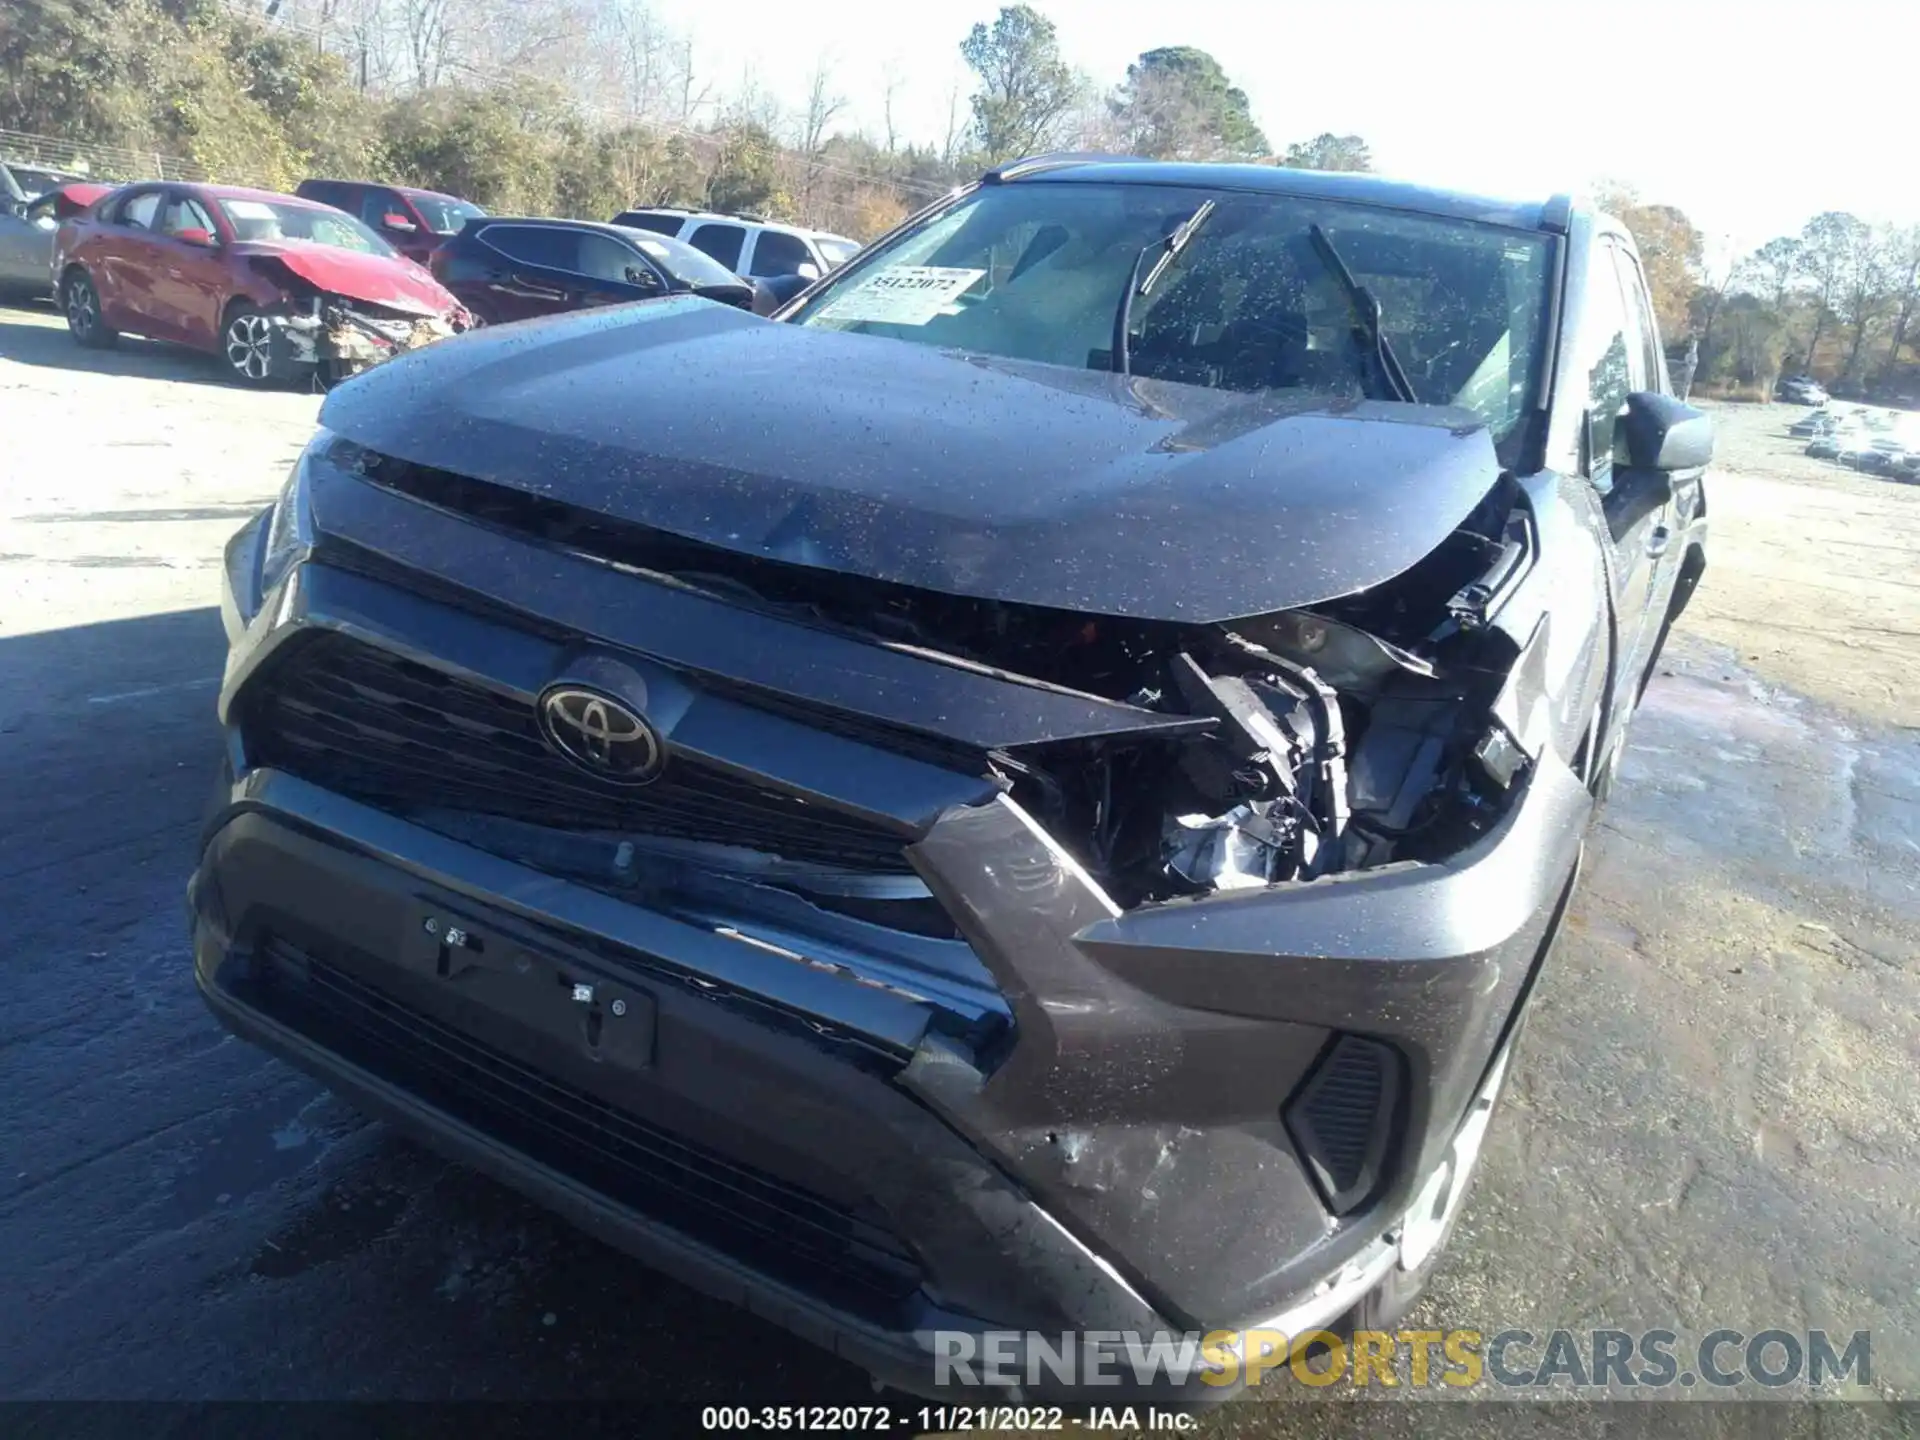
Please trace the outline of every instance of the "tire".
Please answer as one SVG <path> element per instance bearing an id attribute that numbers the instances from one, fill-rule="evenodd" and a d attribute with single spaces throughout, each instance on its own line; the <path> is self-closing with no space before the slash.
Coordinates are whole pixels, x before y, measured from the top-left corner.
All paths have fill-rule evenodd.
<path id="1" fill-rule="evenodd" d="M 222 321 L 220 357 L 230 377 L 251 388 L 279 387 L 291 381 L 299 368 L 290 358 L 285 337 L 275 329 L 266 313 L 247 302 L 239 301 L 229 307 Z"/>
<path id="2" fill-rule="evenodd" d="M 117 343 L 120 335 L 103 321 L 98 292 L 85 269 L 74 268 L 63 280 L 61 287 L 61 304 L 71 333 L 78 344 L 88 349 L 107 349 Z"/>

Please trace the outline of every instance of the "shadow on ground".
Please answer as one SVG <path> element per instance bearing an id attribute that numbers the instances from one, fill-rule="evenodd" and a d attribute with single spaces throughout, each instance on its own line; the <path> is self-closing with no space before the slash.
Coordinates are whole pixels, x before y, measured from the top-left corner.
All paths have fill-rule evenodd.
<path id="1" fill-rule="evenodd" d="M 202 1006 L 191 979 L 182 897 L 219 748 L 213 713 L 224 647 L 217 613 L 202 609 L 0 639 L 0 965 L 8 1000 L 0 1012 L 0 1268 L 0 1392 L 7 1397 L 649 1399 L 693 1406 L 754 1397 L 790 1402 L 872 1402 L 866 1376 L 782 1332 L 693 1293 L 587 1237 L 496 1183 L 442 1161 L 355 1114 L 307 1079 L 224 1034 Z"/>
<path id="2" fill-rule="evenodd" d="M 51 307 L 15 301 L 0 304 L 0 360 L 70 371 L 180 381 L 234 389 L 214 357 L 166 343 L 125 336 L 111 349 L 95 350 L 80 347 L 63 324 L 27 323 L 21 313 L 45 319 L 58 319 Z"/>

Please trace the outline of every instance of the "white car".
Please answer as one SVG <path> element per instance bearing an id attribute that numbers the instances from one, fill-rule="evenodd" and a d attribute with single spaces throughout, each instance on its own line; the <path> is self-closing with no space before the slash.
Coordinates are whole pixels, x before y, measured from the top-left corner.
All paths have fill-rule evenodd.
<path id="1" fill-rule="evenodd" d="M 695 246 L 738 275 L 759 280 L 798 276 L 810 282 L 837 268 L 861 249 L 860 243 L 842 236 L 746 217 L 662 207 L 650 207 L 620 212 L 610 223 L 664 234 Z"/>

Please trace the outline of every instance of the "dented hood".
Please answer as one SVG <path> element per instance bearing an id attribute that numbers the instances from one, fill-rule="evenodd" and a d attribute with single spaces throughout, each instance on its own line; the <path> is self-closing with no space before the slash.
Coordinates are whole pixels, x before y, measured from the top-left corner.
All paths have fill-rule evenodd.
<path id="1" fill-rule="evenodd" d="M 1338 404 L 1292 391 L 1253 395 L 947 352 L 910 343 L 796 327 L 687 297 L 492 328 L 400 358 L 329 396 L 321 423 L 381 453 L 511 487 L 740 552 L 956 594 L 1099 613 L 1196 623 L 1321 602 L 1397 575 L 1438 545 L 1494 483 L 1499 467 L 1486 431 L 1462 412 L 1384 403 Z"/>
<path id="2" fill-rule="evenodd" d="M 318 289 L 350 299 L 424 317 L 445 315 L 456 307 L 456 301 L 426 270 L 405 259 L 351 251 L 332 246 L 292 241 L 244 241 L 231 245 L 231 252 L 242 257 L 272 257 Z"/>

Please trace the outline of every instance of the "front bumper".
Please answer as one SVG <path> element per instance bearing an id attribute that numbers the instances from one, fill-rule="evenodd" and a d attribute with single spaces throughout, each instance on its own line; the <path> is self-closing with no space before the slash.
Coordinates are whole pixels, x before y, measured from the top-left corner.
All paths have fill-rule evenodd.
<path id="1" fill-rule="evenodd" d="M 1546 755 L 1504 819 L 1457 859 L 1124 914 L 1020 808 L 933 764 L 806 731 L 668 665 L 646 671 L 653 694 L 672 697 L 669 742 L 869 815 L 911 793 L 932 807 L 906 855 L 960 931 L 965 965 L 909 973 L 912 957 L 785 913 L 774 944 L 750 896 L 730 915 L 677 895 L 616 896 L 507 859 L 262 764 L 247 751 L 247 696 L 318 631 L 459 672 L 527 702 L 578 639 L 646 666 L 661 643 L 693 643 L 704 603 L 678 593 L 673 624 L 649 612 L 654 587 L 568 556 L 473 553 L 514 542 L 461 525 L 459 546 L 414 541 L 411 505 L 360 487 L 355 506 L 403 508 L 362 533 L 414 573 L 482 571 L 537 630 L 306 557 L 260 595 L 261 526 L 235 539 L 224 611 L 233 644 L 222 701 L 231 764 L 193 884 L 196 968 L 209 1002 L 229 1025 L 671 1272 L 825 1344 L 906 1390 L 931 1391 L 938 1332 L 1190 1332 L 1259 1326 L 1296 1332 L 1335 1320 L 1397 1260 L 1402 1222 L 1470 1114 L 1559 918 L 1589 803 L 1584 786 Z M 606 1111 L 695 1166 L 697 1188 L 738 1170 L 750 1191 L 850 1238 L 855 1264 L 796 1268 L 758 1243 L 771 1211 L 714 1231 L 672 1195 L 626 1193 L 575 1151 L 561 1156 L 468 1110 L 469 1095 L 388 1052 L 377 1064 L 298 1011 L 315 974 L 363 1010 L 402 1011 L 413 1052 L 460 1050 L 462 1065 L 548 1077 L 555 1125 Z M 1343 1034 L 1389 1045 L 1401 1061 L 1393 1133 L 1376 1194 L 1336 1216 L 1301 1162 L 1282 1112 Z M 843 671 L 808 652 L 823 632 L 743 638 L 733 611 L 733 654 L 766 656 L 814 684 Z M 905 669 L 874 693 L 902 710 L 920 703 Z M 322 484 L 313 495 L 322 533 L 352 521 Z M 449 924 L 480 947 L 443 945 Z"/>

